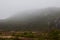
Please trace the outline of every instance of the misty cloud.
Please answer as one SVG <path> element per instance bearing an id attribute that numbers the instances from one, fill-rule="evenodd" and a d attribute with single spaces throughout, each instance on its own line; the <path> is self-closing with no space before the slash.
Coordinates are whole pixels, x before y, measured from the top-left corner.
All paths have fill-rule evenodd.
<path id="1" fill-rule="evenodd" d="M 60 0 L 0 0 L 0 19 L 4 19 L 10 17 L 10 16 L 15 14 L 19 12 L 24 12 L 26 10 L 34 9 L 38 9 L 50 7 L 60 7 L 59 4 L 60 6 Z"/>

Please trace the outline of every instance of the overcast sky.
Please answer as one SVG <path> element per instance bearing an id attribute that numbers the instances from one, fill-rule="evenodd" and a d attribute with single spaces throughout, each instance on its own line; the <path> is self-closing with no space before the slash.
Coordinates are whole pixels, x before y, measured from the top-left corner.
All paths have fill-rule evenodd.
<path id="1" fill-rule="evenodd" d="M 14 14 L 25 10 L 36 9 L 44 8 L 49 7 L 60 7 L 60 0 L 0 0 L 0 19 L 4 19 L 9 17 Z"/>

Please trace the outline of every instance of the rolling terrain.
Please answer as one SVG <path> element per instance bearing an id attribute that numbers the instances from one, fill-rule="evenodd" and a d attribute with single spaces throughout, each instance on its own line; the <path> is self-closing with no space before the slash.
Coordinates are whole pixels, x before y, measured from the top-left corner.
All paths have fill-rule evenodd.
<path id="1" fill-rule="evenodd" d="M 15 30 L 15 31 L 45 31 L 45 30 L 48 30 L 49 26 L 53 27 L 52 26 L 55 26 L 57 24 L 58 26 L 57 28 L 59 28 L 60 25 L 59 24 L 59 18 L 60 18 L 60 8 L 56 8 L 56 7 L 45 8 L 45 9 L 38 9 L 33 11 L 33 10 L 25 11 L 25 12 L 21 12 L 16 14 L 8 18 L 3 20 L 0 20 L 0 29 L 5 31 L 12 31 L 12 30 Z M 20 13 L 22 13 L 20 14 Z M 57 23 L 55 24 L 55 23 Z M 56 22 L 55 22 L 56 21 Z M 49 23 L 49 24 L 48 23 Z"/>

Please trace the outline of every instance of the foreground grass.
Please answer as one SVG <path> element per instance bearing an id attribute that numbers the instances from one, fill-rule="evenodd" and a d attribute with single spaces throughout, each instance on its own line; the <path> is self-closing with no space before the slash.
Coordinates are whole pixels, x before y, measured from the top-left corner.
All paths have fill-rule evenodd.
<path id="1" fill-rule="evenodd" d="M 0 34 L 1 35 L 0 40 L 60 40 L 60 31 L 58 30 L 53 30 L 49 32 L 37 32 L 39 33 L 35 32 L 37 33 L 29 32 L 17 33 L 13 33 L 9 35 L 12 37 L 8 37 L 4 38 L 5 37 Z"/>

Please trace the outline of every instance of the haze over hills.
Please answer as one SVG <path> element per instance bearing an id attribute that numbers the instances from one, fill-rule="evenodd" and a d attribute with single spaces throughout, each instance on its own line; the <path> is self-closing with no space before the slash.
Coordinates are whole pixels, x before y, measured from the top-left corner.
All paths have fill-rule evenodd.
<path id="1" fill-rule="evenodd" d="M 1 20 L 0 23 L 0 29 L 9 31 L 9 30 L 22 31 L 29 31 L 27 30 L 33 31 L 37 31 L 46 30 L 50 27 L 48 27 L 48 22 L 51 22 L 49 23 L 53 22 L 52 25 L 56 19 L 59 20 L 56 18 L 59 18 L 60 16 L 60 8 L 52 7 L 48 8 L 42 9 L 32 10 L 31 10 L 23 12 L 22 11 L 20 15 L 19 13 L 8 18 L 4 20 Z M 54 26 L 54 25 L 53 24 L 53 26 Z"/>

